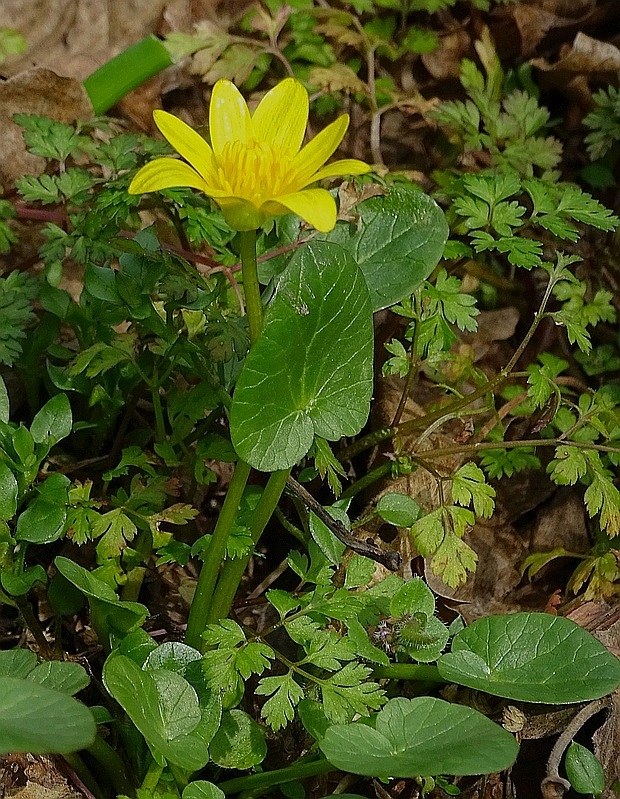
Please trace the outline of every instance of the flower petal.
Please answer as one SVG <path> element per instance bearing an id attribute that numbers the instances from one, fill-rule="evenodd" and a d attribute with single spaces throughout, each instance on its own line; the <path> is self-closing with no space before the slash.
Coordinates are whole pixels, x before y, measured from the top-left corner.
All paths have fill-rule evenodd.
<path id="1" fill-rule="evenodd" d="M 315 172 L 305 184 L 313 183 L 326 178 L 354 175 L 359 175 L 368 173 L 372 169 L 368 164 L 356 159 L 342 159 L 329 164 Z"/>
<path id="2" fill-rule="evenodd" d="M 165 138 L 180 155 L 193 166 L 196 171 L 208 182 L 217 185 L 217 166 L 212 149 L 206 141 L 194 130 L 182 120 L 171 114 L 157 109 L 153 114 L 156 125 Z"/>
<path id="3" fill-rule="evenodd" d="M 321 131 L 297 154 L 291 165 L 291 171 L 295 176 L 295 183 L 299 179 L 300 185 L 305 185 L 309 179 L 327 160 L 334 152 L 342 141 L 348 127 L 349 121 L 348 115 L 344 114 Z"/>
<path id="4" fill-rule="evenodd" d="M 261 210 L 274 215 L 282 213 L 281 206 L 296 214 L 313 227 L 320 232 L 330 232 L 336 224 L 337 214 L 335 201 L 329 192 L 323 189 L 317 188 L 297 192 L 277 197 L 263 205 Z"/>
<path id="5" fill-rule="evenodd" d="M 217 81 L 213 88 L 210 102 L 209 115 L 210 134 L 212 147 L 216 157 L 221 154 L 225 144 L 230 141 L 246 142 L 251 132 L 251 118 L 245 100 L 235 85 L 230 81 L 222 79 Z"/>
<path id="6" fill-rule="evenodd" d="M 202 190 L 206 193 L 210 193 L 208 186 L 201 176 L 190 166 L 179 160 L 171 158 L 159 158 L 150 162 L 141 168 L 134 177 L 128 189 L 128 194 L 137 194 L 151 192 L 169 188 L 190 187 Z"/>
<path id="7" fill-rule="evenodd" d="M 256 140 L 268 143 L 277 151 L 288 157 L 294 156 L 299 150 L 303 141 L 308 120 L 309 106 L 308 93 L 301 83 L 292 78 L 287 78 L 279 83 L 262 98 L 252 117 L 253 132 Z"/>

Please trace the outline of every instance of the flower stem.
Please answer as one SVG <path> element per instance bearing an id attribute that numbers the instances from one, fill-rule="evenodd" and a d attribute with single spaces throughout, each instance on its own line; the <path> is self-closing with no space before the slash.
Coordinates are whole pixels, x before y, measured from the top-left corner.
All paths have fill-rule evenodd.
<path id="1" fill-rule="evenodd" d="M 98 762 L 100 775 L 105 777 L 114 788 L 115 792 L 119 794 L 127 794 L 131 792 L 131 784 L 124 764 L 117 752 L 105 741 L 98 734 L 92 745 L 85 750 Z"/>
<path id="2" fill-rule="evenodd" d="M 441 676 L 437 666 L 424 664 L 400 663 L 393 663 L 386 666 L 377 666 L 373 668 L 373 677 L 378 679 L 411 680 L 438 683 L 444 683 L 445 681 Z"/>
<path id="3" fill-rule="evenodd" d="M 247 567 L 251 554 L 245 557 L 227 561 L 224 565 L 216 587 L 207 620 L 212 623 L 228 616 L 237 590 L 242 577 Z M 273 472 L 269 479 L 254 513 L 250 528 L 254 548 L 271 517 L 278 503 L 286 484 L 290 469 Z"/>
<path id="4" fill-rule="evenodd" d="M 197 649 L 202 649 L 201 635 L 208 621 L 214 596 L 214 591 L 221 565 L 225 558 L 227 541 L 251 470 L 250 466 L 242 461 L 237 461 L 228 489 L 208 550 L 207 558 L 202 567 L 199 575 L 195 593 L 190 609 L 185 640 L 187 644 Z"/>
<path id="5" fill-rule="evenodd" d="M 240 252 L 242 267 L 242 273 L 251 345 L 255 344 L 261 334 L 263 321 L 263 315 L 257 269 L 256 246 L 256 230 L 239 232 Z"/>
<path id="6" fill-rule="evenodd" d="M 248 790 L 258 790 L 308 777 L 336 770 L 327 760 L 321 758 L 310 762 L 296 763 L 287 767 L 263 773 L 236 778 L 221 783 L 217 786 L 226 794 L 232 794 Z"/>

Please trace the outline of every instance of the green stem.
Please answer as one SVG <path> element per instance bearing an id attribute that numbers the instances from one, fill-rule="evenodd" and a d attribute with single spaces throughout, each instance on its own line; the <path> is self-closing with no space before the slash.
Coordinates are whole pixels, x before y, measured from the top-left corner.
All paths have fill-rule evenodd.
<path id="1" fill-rule="evenodd" d="M 384 666 L 376 666 L 373 670 L 372 674 L 374 678 L 381 679 L 406 680 L 410 680 L 440 683 L 444 683 L 445 681 L 440 674 L 437 666 L 422 664 L 397 663 Z"/>
<path id="2" fill-rule="evenodd" d="M 366 475 L 365 475 L 353 483 L 344 490 L 339 499 L 349 499 L 355 496 L 378 480 L 390 474 L 394 464 L 390 460 L 369 471 Z"/>
<path id="3" fill-rule="evenodd" d="M 164 769 L 164 767 L 160 765 L 154 760 L 152 760 L 149 766 L 141 786 L 143 791 L 154 792 L 158 784 Z"/>
<path id="4" fill-rule="evenodd" d="M 257 269 L 256 248 L 256 230 L 239 232 L 240 250 L 243 282 L 251 345 L 255 344 L 262 332 L 263 316 Z"/>
<path id="5" fill-rule="evenodd" d="M 151 35 L 138 42 L 104 64 L 87 78 L 83 83 L 96 115 L 104 114 L 128 93 L 164 69 L 172 65 L 173 61 L 164 44 L 156 37 Z"/>
<path id="6" fill-rule="evenodd" d="M 251 554 L 243 558 L 226 561 L 217 584 L 210 610 L 208 614 L 208 621 L 212 623 L 228 616 L 241 579 L 247 567 Z M 258 542 L 277 505 L 284 490 L 286 482 L 291 470 L 287 469 L 272 473 L 262 494 L 253 516 L 250 528 L 254 548 Z"/>
<path id="7" fill-rule="evenodd" d="M 195 593 L 190 609 L 185 640 L 187 644 L 197 649 L 202 649 L 202 633 L 208 621 L 214 596 L 214 591 L 221 565 L 225 558 L 227 541 L 251 470 L 250 466 L 242 461 L 237 461 L 228 489 L 210 544 L 206 561 L 204 562 L 199 575 Z"/>
<path id="8" fill-rule="evenodd" d="M 131 783 L 128 777 L 125 765 L 116 751 L 105 741 L 98 734 L 93 744 L 86 750 L 97 762 L 102 773 L 118 794 L 130 794 L 132 790 Z"/>
<path id="9" fill-rule="evenodd" d="M 97 799 L 105 799 L 104 794 L 94 777 L 78 753 L 68 753 L 63 755 L 63 758 L 75 773 L 80 780 Z"/>
<path id="10" fill-rule="evenodd" d="M 258 790 L 285 783 L 329 772 L 336 770 L 326 759 L 321 759 L 310 762 L 299 763 L 280 769 L 233 779 L 219 783 L 218 787 L 226 794 L 232 794 L 248 790 Z"/>

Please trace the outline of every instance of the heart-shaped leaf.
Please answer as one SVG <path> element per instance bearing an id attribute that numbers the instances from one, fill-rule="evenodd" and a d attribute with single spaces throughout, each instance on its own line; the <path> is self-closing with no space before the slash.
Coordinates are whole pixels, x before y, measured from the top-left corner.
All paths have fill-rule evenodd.
<path id="1" fill-rule="evenodd" d="M 0 680 L 0 754 L 11 752 L 54 753 L 70 753 L 89 746 L 94 741 L 96 728 L 92 714 L 88 708 L 62 691 L 52 689 L 28 679 L 2 676 Z"/>
<path id="2" fill-rule="evenodd" d="M 354 231 L 348 223 L 339 223 L 326 239 L 340 244 L 350 252 L 364 274 L 369 289 L 372 307 L 376 311 L 394 304 L 409 296 L 432 272 L 442 255 L 449 231 L 443 212 L 433 199 L 414 186 L 400 185 L 391 188 L 386 196 L 368 199 L 354 209 L 360 218 Z"/>
<path id="3" fill-rule="evenodd" d="M 485 617 L 471 624 L 454 637 L 451 652 L 438 658 L 439 671 L 444 679 L 502 697 L 523 701 L 555 704 L 578 702 L 596 699 L 614 690 L 620 683 L 620 661 L 589 633 L 570 620 L 544 613 L 517 613 Z"/>
<path id="4" fill-rule="evenodd" d="M 351 773 L 382 778 L 395 777 L 408 778 L 441 774 L 468 775 L 498 772 L 510 766 L 516 758 L 519 746 L 512 735 L 477 711 L 430 697 L 421 697 L 410 700 L 402 698 L 391 699 L 377 715 L 375 729 L 361 722 L 331 726 L 318 744 L 324 755 L 335 767 Z"/>
<path id="5" fill-rule="evenodd" d="M 147 742 L 154 756 L 161 757 L 189 771 L 194 771 L 205 765 L 208 759 L 208 748 L 201 736 L 194 733 L 201 721 L 201 714 L 196 693 L 186 680 L 178 674 L 168 671 L 146 672 L 126 656 L 114 654 L 104 663 L 103 676 L 105 687 L 127 713 Z"/>
<path id="6" fill-rule="evenodd" d="M 275 295 L 267 312 L 262 335 L 246 359 L 234 393 L 230 419 L 232 441 L 239 456 L 258 470 L 272 471 L 290 468 L 307 453 L 316 435 L 331 441 L 356 434 L 366 422 L 372 389 L 373 328 L 368 292 L 363 276 L 350 255 L 339 246 L 325 242 L 312 242 L 297 251 L 277 284 Z"/>

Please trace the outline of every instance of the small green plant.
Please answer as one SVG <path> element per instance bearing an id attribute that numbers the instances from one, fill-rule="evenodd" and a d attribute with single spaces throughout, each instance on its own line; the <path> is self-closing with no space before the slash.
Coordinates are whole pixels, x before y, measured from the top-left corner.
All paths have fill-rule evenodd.
<path id="1" fill-rule="evenodd" d="M 615 480 L 620 438 L 617 383 L 586 386 L 566 373 L 576 363 L 609 373 L 615 354 L 596 340 L 596 326 L 616 321 L 612 295 L 595 276 L 579 273 L 581 236 L 614 232 L 619 219 L 577 184 L 559 181 L 560 143 L 549 131 L 550 115 L 531 94 L 511 88 L 487 36 L 477 46 L 483 69 L 465 60 L 461 78 L 468 100 L 442 103 L 432 114 L 447 147 L 433 198 L 400 175 L 375 176 L 359 159 L 325 164 L 345 134 L 349 118 L 341 115 L 301 148 L 308 113 L 308 91 L 294 78 L 275 85 L 251 116 L 231 77 L 249 91 L 270 80 L 276 63 L 317 91 L 315 114 L 332 113 L 347 95 L 369 113 L 371 157 L 381 165 L 381 115 L 412 101 L 378 65 L 434 47 L 432 31 L 396 24 L 414 11 L 435 12 L 454 2 L 362 2 L 329 7 L 308 1 L 248 11 L 229 32 L 210 27 L 191 37 L 170 37 L 166 46 L 191 54 L 213 90 L 209 143 L 176 117 L 160 111 L 156 120 L 168 143 L 121 131 L 110 119 L 70 126 L 37 116 L 17 115 L 28 149 L 48 162 L 46 172 L 18 181 L 18 200 L 0 203 L 0 249 L 20 246 L 11 219 L 28 220 L 38 235 L 41 268 L 34 277 L 15 271 L 0 279 L 0 362 L 18 381 L 0 380 L 0 599 L 29 628 L 43 661 L 23 648 L 0 654 L 0 751 L 64 752 L 96 796 L 144 799 L 219 799 L 235 793 L 301 795 L 301 779 L 338 770 L 362 777 L 415 779 L 422 793 L 459 791 L 448 779 L 509 769 L 520 750 L 515 736 L 477 709 L 432 695 L 447 683 L 515 702 L 562 704 L 597 701 L 620 685 L 620 662 L 583 628 L 551 613 L 518 613 L 444 624 L 426 582 L 401 576 L 401 551 L 369 533 L 371 523 L 392 525 L 448 586 L 457 587 L 476 569 L 478 555 L 464 539 L 470 527 L 494 514 L 498 480 L 535 468 L 559 486 L 580 484 L 596 538 L 568 585 L 590 597 L 617 591 L 620 496 Z M 517 292 L 521 276 L 535 282 L 536 303 L 507 362 L 491 374 L 480 368 L 464 337 L 476 331 L 481 309 L 499 304 L 498 287 Z M 231 612 L 246 570 L 268 525 L 293 543 L 281 565 L 286 580 L 267 589 L 254 614 Z M 374 314 L 389 310 L 398 322 L 382 372 L 402 378 L 402 397 L 388 427 L 368 427 L 373 390 Z M 180 575 L 188 627 L 158 636 L 160 609 L 150 589 L 167 568 Z M 361 515 L 355 498 L 380 479 L 394 479 L 420 469 L 437 487 L 432 501 L 388 490 Z M 94 632 L 93 688 L 82 666 L 57 659 L 70 645 L 63 627 L 77 617 Z M 571 748 L 565 768 L 574 787 L 602 791 L 593 756 Z M 559 331 L 564 349 L 525 359 L 543 322 Z M 379 444 L 391 448 L 389 461 L 355 477 L 356 456 Z M 416 417 L 402 419 L 409 392 L 423 377 L 431 397 Z M 284 731 L 291 726 L 301 743 L 293 763 L 278 757 Z M 52 636 L 31 607 L 34 596 L 45 596 L 56 621 Z M 533 555 L 523 566 L 531 576 L 552 559 L 576 554 L 557 550 Z M 438 446 L 436 436 L 456 421 L 468 434 Z M 343 175 L 356 176 L 337 193 L 312 184 Z M 77 271 L 81 291 L 68 292 L 65 280 Z"/>

